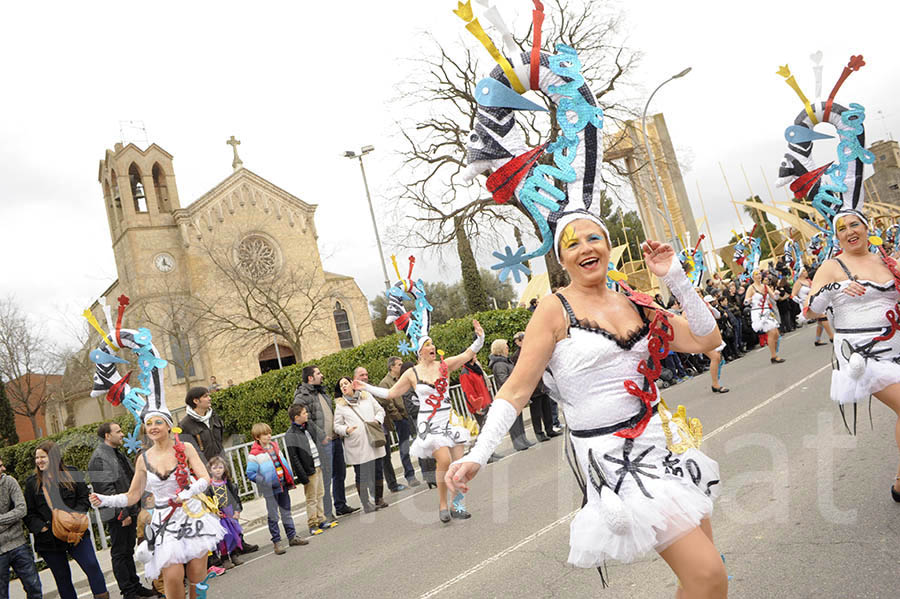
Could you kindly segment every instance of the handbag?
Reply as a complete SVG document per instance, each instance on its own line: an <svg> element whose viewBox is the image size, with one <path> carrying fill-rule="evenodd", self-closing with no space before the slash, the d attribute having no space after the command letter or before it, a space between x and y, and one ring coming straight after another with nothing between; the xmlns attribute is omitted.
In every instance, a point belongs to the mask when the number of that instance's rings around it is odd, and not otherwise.
<svg viewBox="0 0 900 599"><path fill-rule="evenodd" d="M366 421L348 401L347 404L360 420L364 422L367 438L371 447L376 448L380 448L386 446L386 437L380 423L376 421Z"/></svg>
<svg viewBox="0 0 900 599"><path fill-rule="evenodd" d="M87 514L85 514L54 508L48 491L45 485L42 485L44 496L51 511L51 529L54 536L58 539L73 545L78 544L81 540L87 529L89 522Z"/></svg>

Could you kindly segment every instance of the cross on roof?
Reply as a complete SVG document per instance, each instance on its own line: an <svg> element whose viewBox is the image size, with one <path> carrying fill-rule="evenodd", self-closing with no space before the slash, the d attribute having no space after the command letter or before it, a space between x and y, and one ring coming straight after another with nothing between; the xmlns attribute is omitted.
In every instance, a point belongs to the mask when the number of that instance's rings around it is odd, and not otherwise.
<svg viewBox="0 0 900 599"><path fill-rule="evenodd" d="M226 145L232 146L234 155L232 166L234 170L239 170L237 169L242 168L243 164L238 154L237 147L241 142L232 135L229 140L226 141Z"/></svg>

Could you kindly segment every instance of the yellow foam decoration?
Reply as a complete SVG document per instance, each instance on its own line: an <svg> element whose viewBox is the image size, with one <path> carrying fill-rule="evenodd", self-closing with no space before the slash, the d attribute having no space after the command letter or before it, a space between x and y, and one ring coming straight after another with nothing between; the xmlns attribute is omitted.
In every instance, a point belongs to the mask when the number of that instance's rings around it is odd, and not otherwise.
<svg viewBox="0 0 900 599"><path fill-rule="evenodd" d="M392 264L399 280L403 283L404 290L408 292L409 290L407 283L400 273L395 255L391 255Z"/></svg>
<svg viewBox="0 0 900 599"><path fill-rule="evenodd" d="M703 434L702 424L698 418L687 419L686 409L683 405L679 405L675 413L671 413L664 400L660 399L660 406L658 410L668 449L676 454L681 454L692 448L699 448L702 442ZM680 442L674 443L671 427L673 424L679 431Z"/></svg>
<svg viewBox="0 0 900 599"><path fill-rule="evenodd" d="M881 237L873 235L869 237L869 242L871 245L880 246L884 243Z"/></svg>
<svg viewBox="0 0 900 599"><path fill-rule="evenodd" d="M480 41L498 65L500 65L504 73L517 93L524 94L526 90L516 74L510 62L506 59L495 45L474 16L471 5L471 1L467 0L465 3L457 2L457 9L452 12L458 16L467 23L466 28L474 37Z"/></svg>
<svg viewBox="0 0 900 599"><path fill-rule="evenodd" d="M189 517L194 519L201 518L204 514L209 513L217 516L220 513L217 505L212 498L205 494L197 494L192 496L192 499L198 499L201 503L201 509L196 512L191 512L187 505L187 502L183 502L181 506L184 511Z"/></svg>
<svg viewBox="0 0 900 599"><path fill-rule="evenodd" d="M805 110L813 125L820 123L819 122L809 101L800 88L799 85L792 74L788 65L783 65L777 70L777 74L785 78L786 83L794 90L801 100L803 102Z"/></svg>
<svg viewBox="0 0 900 599"><path fill-rule="evenodd" d="M89 323L100 335L108 346L119 350L119 347L111 341L96 319L93 314L89 309L84 309L83 316Z"/></svg>
<svg viewBox="0 0 900 599"><path fill-rule="evenodd" d="M627 281L627 275L624 273L616 270L612 270L608 272L608 277L614 281L618 282L621 281Z"/></svg>

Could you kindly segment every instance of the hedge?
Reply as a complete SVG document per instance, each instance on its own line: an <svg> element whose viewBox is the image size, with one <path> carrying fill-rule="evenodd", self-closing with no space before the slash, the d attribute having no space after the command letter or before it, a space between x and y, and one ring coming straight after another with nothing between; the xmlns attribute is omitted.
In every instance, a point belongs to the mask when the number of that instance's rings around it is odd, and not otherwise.
<svg viewBox="0 0 900 599"><path fill-rule="evenodd" d="M377 384L387 372L387 357L398 355L397 347L401 333L395 333L318 359L272 371L251 380L215 393L213 399L213 407L223 420L227 434L242 434L248 437L253 424L259 422L269 423L276 435L288 429L287 409L293 401L294 392L302 379L301 373L304 366L314 364L320 368L330 395L334 386L342 376L351 376L357 366L365 367L373 384ZM519 308L510 310L496 310L481 312L431 327L430 334L437 347L451 356L461 352L469 346L474 338L471 320L476 317L484 328L486 336L484 347L479 353L479 361L487 368L490 344L494 340L500 338L511 340L514 334L525 329L531 315L527 309ZM83 471L87 469L91 454L100 441L96 435L97 422L63 431L40 439L0 448L0 455L8 474L16 478L23 487L26 479L34 472L34 452L37 445L48 439L60 445L64 463ZM127 435L134 429L134 419L127 413L114 419ZM451 374L452 383L458 380L458 371Z"/></svg>
<svg viewBox="0 0 900 599"><path fill-rule="evenodd" d="M275 434L283 432L288 428L287 408L291 405L295 389L302 381L303 366L315 364L324 375L324 384L331 395L335 385L342 376L350 377L356 367L363 366L368 370L370 382L377 384L387 372L387 358L398 355L397 345L401 338L399 332L324 357L269 372L244 383L219 391L213 396L213 407L222 419L227 433L248 435L252 425L258 422L269 423ZM452 356L463 351L473 342L472 318L478 319L485 331L485 344L478 356L481 363L487 368L490 343L499 338L510 340L516 332L524 330L532 313L523 307L509 310L495 310L480 312L432 327L429 333L438 348ZM454 382L459 378L457 372L450 375Z"/></svg>
<svg viewBox="0 0 900 599"><path fill-rule="evenodd" d="M23 488L27 478L35 472L34 459L34 453L37 446L48 439L57 443L60 447L64 464L74 467L82 471L86 471L91 454L100 442L96 434L98 423L88 425L67 429L55 434L35 440L23 442L9 447L0 448L0 456L6 468L7 474L16 478ZM135 421L129 413L112 419L118 423L126 434L130 434L134 427Z"/></svg>

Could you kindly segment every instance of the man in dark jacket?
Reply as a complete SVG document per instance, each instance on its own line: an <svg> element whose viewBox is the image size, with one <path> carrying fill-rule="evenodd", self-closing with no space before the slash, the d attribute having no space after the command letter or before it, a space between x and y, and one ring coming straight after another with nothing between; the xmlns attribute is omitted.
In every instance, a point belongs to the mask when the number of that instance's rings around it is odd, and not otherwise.
<svg viewBox="0 0 900 599"><path fill-rule="evenodd" d="M360 508L347 505L345 491L346 465L343 452L343 446L334 433L332 404L323 387L324 377L317 366L311 365L303 368L301 376L303 380L295 391L293 404L307 407L309 421L314 423L322 436L321 445L322 449L321 464L324 488L324 508L327 520L332 518L332 508L335 515L346 515L356 512Z"/></svg>
<svg viewBox="0 0 900 599"><path fill-rule="evenodd" d="M185 435L190 435L199 452L207 461L215 456L224 456L224 425L221 418L212 410L210 392L206 387L192 387L188 392L185 399L187 410L186 416L180 421L179 425Z"/></svg>
<svg viewBox="0 0 900 599"><path fill-rule="evenodd" d="M17 480L5 474L5 467L0 460L0 597L9 597L9 572L11 567L22 584L28 599L41 599L42 593L41 584L31 548L23 532L22 524L27 512L26 501Z"/></svg>
<svg viewBox="0 0 900 599"><path fill-rule="evenodd" d="M502 339L497 339L491 345L491 353L489 361L489 367L493 373L496 386L498 390L500 389L512 372L514 366L508 357L509 349L506 340ZM535 443L528 439L525 432L522 414L520 413L510 429L509 433L513 443L514 448L518 451L526 450Z"/></svg>
<svg viewBox="0 0 900 599"><path fill-rule="evenodd" d="M108 523L111 542L110 554L114 576L124 599L131 599L137 597L152 597L156 595L155 591L143 587L137 574L133 557L136 540L137 518L140 508L139 504L125 508L104 508L100 510L101 518ZM105 495L113 495L127 492L134 476L134 469L130 461L119 449L122 445L125 436L118 424L114 422L104 422L98 427L97 434L101 441L91 456L88 469L93 492Z"/></svg>

